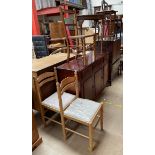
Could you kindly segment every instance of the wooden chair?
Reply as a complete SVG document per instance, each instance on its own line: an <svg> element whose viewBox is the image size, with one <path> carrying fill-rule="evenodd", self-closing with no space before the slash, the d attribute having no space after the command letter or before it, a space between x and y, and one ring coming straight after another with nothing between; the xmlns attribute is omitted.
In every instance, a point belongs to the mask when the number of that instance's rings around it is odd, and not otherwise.
<svg viewBox="0 0 155 155"><path fill-rule="evenodd" d="M65 109L75 97L76 96L65 92L62 96L61 95L62 100L61 104L59 103L58 94L57 92L54 93L50 95L50 96L43 100L42 98L42 94L44 90L42 90L43 86L49 83L50 82L55 82L56 84L57 77L55 73L53 72L45 72L40 75L36 77L36 76L33 77L37 93L39 103L41 111L41 117L45 127L50 121L51 121L60 125L63 126L62 130L63 129L64 130L64 120L60 112L60 111L65 110ZM56 113L51 117L47 116L46 113L47 111L51 111ZM60 114L61 118L61 121L57 121L56 119L59 114ZM62 132L64 133L64 131Z"/></svg>
<svg viewBox="0 0 155 155"><path fill-rule="evenodd" d="M103 129L103 103L99 103L91 100L79 98L78 81L77 72L74 73L76 74L72 77L68 77L62 80L60 84L57 81L57 89L60 107L61 116L64 120L62 121L63 125L64 136L66 139L66 132L68 131L79 135L85 138L89 139L89 150L92 151L94 147L93 142L93 127L95 128L99 122L100 120L100 127L102 131ZM66 126L64 123L66 119L69 120L71 120L86 126L88 127L88 136L87 136L72 129L67 127ZM69 89L74 87L76 91L76 95L74 99L66 109L64 110L62 105L63 101L62 95Z"/></svg>
<svg viewBox="0 0 155 155"><path fill-rule="evenodd" d="M65 32L63 25L63 23L61 22L51 22L50 24L49 22L50 36L51 39L50 40L52 43L47 47L52 50L52 53L50 54L54 54L58 52L61 52L64 47L66 47L65 37L64 30Z"/></svg>
<svg viewBox="0 0 155 155"><path fill-rule="evenodd" d="M95 58L96 52L95 47L96 41L96 37L95 33L93 34L88 35L82 34L82 30L79 29L77 19L77 14L75 9L71 10L67 10L63 9L60 7L60 12L61 20L62 20L65 31L66 42L68 49L68 59L70 56L70 52L75 53L76 57L76 59L78 55L82 55L85 59L87 53L91 52L92 51ZM93 37L93 42L91 41L89 43L88 38L90 38L90 41Z"/></svg>
<svg viewBox="0 0 155 155"><path fill-rule="evenodd" d="M61 48L54 51L54 53L62 50L66 50L67 54L67 59L69 62L70 54L70 53L74 53L76 58L80 55L81 57L81 55L85 58L87 53L91 52L92 50L94 58L96 54L95 48L96 40L96 36L95 34L87 35L82 35L82 30L80 31L78 27L76 12L76 10L68 10L62 9L60 6L60 15L64 30L65 37L61 38L55 38L50 40L53 41L65 41L66 43L66 47L61 47ZM93 42L88 43L88 38L93 38Z"/></svg>

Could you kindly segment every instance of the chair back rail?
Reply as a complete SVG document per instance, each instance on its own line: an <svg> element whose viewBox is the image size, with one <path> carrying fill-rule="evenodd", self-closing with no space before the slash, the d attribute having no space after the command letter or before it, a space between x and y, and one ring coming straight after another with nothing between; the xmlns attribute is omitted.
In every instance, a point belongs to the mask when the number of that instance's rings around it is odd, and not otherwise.
<svg viewBox="0 0 155 155"><path fill-rule="evenodd" d="M40 82L39 85L41 87L48 82L52 81L56 79L55 77L49 77L51 78L47 78Z"/></svg>
<svg viewBox="0 0 155 155"><path fill-rule="evenodd" d="M54 72L46 72L38 76L35 76L33 77L35 85L37 91L37 95L40 103L42 102L41 91L41 87L48 82L56 80L56 77Z"/></svg>
<svg viewBox="0 0 155 155"><path fill-rule="evenodd" d="M72 83L75 83L75 79L76 81L75 77L66 77L68 78L63 79L60 84L60 86L61 90L68 85Z"/></svg>
<svg viewBox="0 0 155 155"><path fill-rule="evenodd" d="M53 72L45 72L47 73L41 74L41 75L37 77L37 80L39 83L43 80L50 77L54 77L55 75L55 73Z"/></svg>

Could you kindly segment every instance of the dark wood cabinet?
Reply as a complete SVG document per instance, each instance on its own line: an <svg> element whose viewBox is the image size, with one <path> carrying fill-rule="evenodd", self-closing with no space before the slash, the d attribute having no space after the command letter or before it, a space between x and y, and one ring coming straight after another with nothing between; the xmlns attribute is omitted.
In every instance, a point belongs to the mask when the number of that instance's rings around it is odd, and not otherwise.
<svg viewBox="0 0 155 155"><path fill-rule="evenodd" d="M69 61L71 62L65 63L57 67L58 78L59 82L64 78L65 78L68 76L72 76L74 75L74 71L77 70L78 78L79 83L80 97L88 99L94 100L98 98L102 91L106 86L106 82L104 80L104 75L105 73L104 68L105 64L104 63L104 59L105 55L103 54L97 54L96 58L95 60L87 60L88 64L84 65L82 56L81 58L80 56L76 61L76 59ZM89 59L91 57L87 58Z"/></svg>
<svg viewBox="0 0 155 155"><path fill-rule="evenodd" d="M80 91L80 96L88 99L94 99L93 88L94 88L93 79L92 65L91 65L87 67L88 68L84 70L80 73L80 71L78 74L82 74L82 79L78 82L80 82L81 92Z"/></svg>
<svg viewBox="0 0 155 155"><path fill-rule="evenodd" d="M121 39L119 38L115 39L111 39L103 40L102 44L103 50L102 52L101 49L101 41L99 41L97 42L96 51L100 53L100 52L102 53L106 53L107 57L107 59L105 60L107 60L109 65L108 65L104 67L106 71L108 68L108 73L109 74L104 76L104 78L107 78L108 75L108 77L108 82L110 86L111 84L111 83L114 78L118 73L118 69L120 64L120 53ZM106 72L104 73L106 74ZM106 82L106 79L105 80Z"/></svg>
<svg viewBox="0 0 155 155"><path fill-rule="evenodd" d="M94 82L95 93L95 95L97 98L103 89L104 87L104 63L103 59L98 60L93 66L93 70Z"/></svg>

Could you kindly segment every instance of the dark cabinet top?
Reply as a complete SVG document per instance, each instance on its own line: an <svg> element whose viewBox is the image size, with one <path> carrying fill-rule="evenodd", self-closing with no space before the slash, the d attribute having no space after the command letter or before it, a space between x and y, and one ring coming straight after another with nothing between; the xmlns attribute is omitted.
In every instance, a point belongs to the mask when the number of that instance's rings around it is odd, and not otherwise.
<svg viewBox="0 0 155 155"><path fill-rule="evenodd" d="M84 58L81 56L76 59L74 59L61 65L56 68L61 69L63 69L73 71L79 71L83 70L95 62L96 60L101 59L104 57L104 54L96 54L96 58L94 60L94 56L93 58L92 54L88 54L86 57L86 60L84 64Z"/></svg>

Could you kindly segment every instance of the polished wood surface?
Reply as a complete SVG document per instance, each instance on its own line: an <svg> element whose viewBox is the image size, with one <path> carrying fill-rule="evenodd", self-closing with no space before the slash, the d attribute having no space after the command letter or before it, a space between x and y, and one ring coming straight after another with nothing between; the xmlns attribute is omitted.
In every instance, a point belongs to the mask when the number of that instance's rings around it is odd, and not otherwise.
<svg viewBox="0 0 155 155"><path fill-rule="evenodd" d="M34 116L34 114L32 111L32 149L33 151L36 147L40 146L39 145L42 141L42 139L39 135L36 124Z"/></svg>
<svg viewBox="0 0 155 155"><path fill-rule="evenodd" d="M60 81L68 76L72 76L74 75L74 71L77 71L79 84L79 89L80 97L94 100L97 99L102 91L106 86L107 81L104 81L104 77L105 71L107 75L108 73L108 69L107 71L105 70L104 72L104 67L106 66L104 63L105 54L97 54L95 59L92 55L90 55L88 54L86 58L86 63L84 63L83 57L78 57L78 59L71 60L70 62L66 63L63 64L57 67L58 79L58 81ZM71 92L73 92L72 89Z"/></svg>

